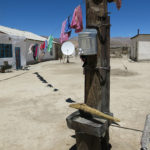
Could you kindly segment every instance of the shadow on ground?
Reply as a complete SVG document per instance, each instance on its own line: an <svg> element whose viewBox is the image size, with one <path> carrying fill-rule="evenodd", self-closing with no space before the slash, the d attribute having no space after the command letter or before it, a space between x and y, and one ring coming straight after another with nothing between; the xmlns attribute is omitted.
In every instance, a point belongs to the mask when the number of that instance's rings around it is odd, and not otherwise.
<svg viewBox="0 0 150 150"><path fill-rule="evenodd" d="M42 77L38 72L32 73L35 74L40 81L44 83L47 84L47 87L49 87L49 88L53 88L53 85L52 84L49 84L44 78L44 77ZM53 91L56 92L60 90L56 88L55 87ZM48 83L48 84L47 83Z"/></svg>
<svg viewBox="0 0 150 150"><path fill-rule="evenodd" d="M66 102L69 103L75 103L77 101L75 101L70 98L66 99Z"/></svg>
<svg viewBox="0 0 150 150"><path fill-rule="evenodd" d="M69 150L77 150L76 144L72 146Z"/></svg>

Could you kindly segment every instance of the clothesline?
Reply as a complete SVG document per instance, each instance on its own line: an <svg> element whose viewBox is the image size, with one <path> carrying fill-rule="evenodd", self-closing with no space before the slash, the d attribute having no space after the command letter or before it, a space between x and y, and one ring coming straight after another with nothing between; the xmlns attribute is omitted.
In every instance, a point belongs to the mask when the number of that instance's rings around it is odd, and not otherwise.
<svg viewBox="0 0 150 150"><path fill-rule="evenodd" d="M60 24L59 24L52 33L51 35L53 36L56 31L58 31L59 28L60 30ZM71 17L73 14L74 10L70 13L68 14L70 15L66 15L67 17L66 16L66 20L68 16L69 17ZM81 2L77 5L81 5L82 6L85 2L85 0L81 0ZM62 22L63 22L63 21L62 20Z"/></svg>
<svg viewBox="0 0 150 150"><path fill-rule="evenodd" d="M69 16L64 22L63 21L61 32L60 38L60 42L62 43L68 40L71 34L72 29L74 28L76 33L82 31L83 27L82 14L81 4L84 3L84 0L82 0L82 1L79 6L75 8L72 19L72 23L70 24ZM53 32L49 37L47 41L46 39L40 46L40 50L44 51L46 54L46 51L50 52L53 46L53 39L54 41L52 34L53 36ZM71 16L73 15L68 15ZM66 29L67 27L67 31Z"/></svg>
<svg viewBox="0 0 150 150"><path fill-rule="evenodd" d="M117 6L118 10L120 9L122 4L121 5L122 1L123 0L114 0L115 4L116 2L116 8ZM51 35L53 36L55 32L57 32L60 27L60 25L58 25L55 29L55 31L54 29ZM84 3L85 5L86 0L80 0L82 1L78 4L82 6ZM71 17L73 13L73 10L66 18L67 20L67 17L71 16L69 17Z"/></svg>
<svg viewBox="0 0 150 150"><path fill-rule="evenodd" d="M69 40L69 38L71 35L72 29L75 29L76 34L77 33L82 31L83 27L82 12L81 4L85 2L86 1L82 1L82 3L74 9L73 18L72 16L72 20L70 23L70 17L73 15L69 15L69 17L68 17L63 21L61 31L60 38L60 42L62 43L68 40ZM114 0L112 1L116 2L116 6L118 9L118 11L121 7L121 0Z"/></svg>
<svg viewBox="0 0 150 150"><path fill-rule="evenodd" d="M60 42L62 43L68 40L69 40L69 38L71 35L72 30L75 29L75 33L78 33L82 31L83 29L83 23L82 10L81 5L78 5L74 10L73 14L72 21L70 21L70 17L69 17L63 21L61 31L60 38Z"/></svg>
<svg viewBox="0 0 150 150"><path fill-rule="evenodd" d="M77 33L82 31L83 29L82 11L81 5L85 3L85 0L81 0L81 3L75 8L73 13L70 14L72 15L68 15L66 19L63 21L61 31L60 38L60 42L62 43L68 40L71 35L72 29L75 29L76 34ZM53 46L53 39L54 41L53 36L54 32L56 32L56 30L54 30L52 34L50 34L49 38L43 42L40 46L37 45L39 44L35 44L33 45L32 43L32 47L30 44L29 53L33 52L34 54L35 52L35 56L37 55L37 51L38 47L40 47L40 50L45 53L48 51L49 52L50 52ZM114 0L116 3L117 8L120 9L121 5L121 0ZM70 21L70 17L73 16L72 19L71 23ZM59 25L56 29L60 28L60 27ZM18 40L17 42L19 43Z"/></svg>

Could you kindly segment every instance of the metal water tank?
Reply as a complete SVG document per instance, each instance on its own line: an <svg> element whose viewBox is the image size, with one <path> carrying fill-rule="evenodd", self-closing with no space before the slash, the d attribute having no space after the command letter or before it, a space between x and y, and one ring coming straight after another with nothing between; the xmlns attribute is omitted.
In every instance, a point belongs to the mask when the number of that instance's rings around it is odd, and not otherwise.
<svg viewBox="0 0 150 150"><path fill-rule="evenodd" d="M96 55L97 53L97 30L95 29L86 29L84 30L78 34L78 39L79 45L80 55Z"/></svg>

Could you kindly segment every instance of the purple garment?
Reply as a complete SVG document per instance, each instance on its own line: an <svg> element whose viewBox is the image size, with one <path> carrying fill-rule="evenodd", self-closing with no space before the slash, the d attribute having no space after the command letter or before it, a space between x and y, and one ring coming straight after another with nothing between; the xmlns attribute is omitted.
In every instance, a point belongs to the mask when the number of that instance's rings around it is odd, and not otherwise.
<svg viewBox="0 0 150 150"><path fill-rule="evenodd" d="M60 42L62 43L68 40L69 38L69 33L65 33L66 21L68 20L65 20L62 24L62 26L60 38Z"/></svg>
<svg viewBox="0 0 150 150"><path fill-rule="evenodd" d="M76 33L81 32L83 29L82 13L82 9L80 5L79 6L75 8L73 15L72 21L71 24L71 28L74 28Z"/></svg>
<svg viewBox="0 0 150 150"><path fill-rule="evenodd" d="M37 57L38 49L38 45L36 45L35 50L35 57Z"/></svg>

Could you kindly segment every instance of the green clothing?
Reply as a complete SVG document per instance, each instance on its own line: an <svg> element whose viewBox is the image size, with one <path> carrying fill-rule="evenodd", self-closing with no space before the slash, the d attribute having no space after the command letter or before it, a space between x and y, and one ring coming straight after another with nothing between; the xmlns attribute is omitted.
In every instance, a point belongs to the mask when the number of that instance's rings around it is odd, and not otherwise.
<svg viewBox="0 0 150 150"><path fill-rule="evenodd" d="M53 46L53 41L54 39L52 35L50 35L48 39L48 50L46 51L50 52Z"/></svg>

